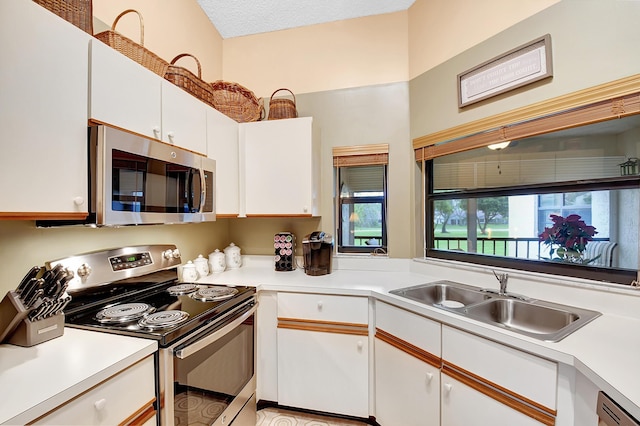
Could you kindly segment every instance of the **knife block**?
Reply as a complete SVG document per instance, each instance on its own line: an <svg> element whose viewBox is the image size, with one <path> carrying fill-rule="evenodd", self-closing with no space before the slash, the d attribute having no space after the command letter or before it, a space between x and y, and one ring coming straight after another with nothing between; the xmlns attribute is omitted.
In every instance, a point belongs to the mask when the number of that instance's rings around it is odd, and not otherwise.
<svg viewBox="0 0 640 426"><path fill-rule="evenodd" d="M0 343L4 343L19 325L21 321L27 317L29 311L22 303L17 293L9 290L0 304Z"/></svg>
<svg viewBox="0 0 640 426"><path fill-rule="evenodd" d="M51 339L62 336L64 331L65 316L63 312L37 321L32 321L25 317L18 325L14 332L7 342L19 346L28 347L33 346Z"/></svg>
<svg viewBox="0 0 640 426"><path fill-rule="evenodd" d="M0 303L0 343L9 343L20 346L29 347L63 335L65 317L63 312L37 321L32 321L28 319L28 315L31 310L25 307L22 303L17 293L13 291L9 291Z"/></svg>

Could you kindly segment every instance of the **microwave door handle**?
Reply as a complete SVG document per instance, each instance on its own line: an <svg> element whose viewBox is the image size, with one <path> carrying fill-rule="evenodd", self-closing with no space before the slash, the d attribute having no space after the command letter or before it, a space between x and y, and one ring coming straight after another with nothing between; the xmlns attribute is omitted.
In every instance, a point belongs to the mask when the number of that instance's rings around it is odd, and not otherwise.
<svg viewBox="0 0 640 426"><path fill-rule="evenodd" d="M206 178L204 169L200 169L200 176L201 186L200 184L201 191L200 200L199 213L203 213L204 208L206 200L207 186Z"/></svg>
<svg viewBox="0 0 640 426"><path fill-rule="evenodd" d="M201 350L230 332L245 321L249 317L257 311L257 303L245 313L220 329L212 333L188 346L179 349L175 351L175 356L180 359L185 359Z"/></svg>

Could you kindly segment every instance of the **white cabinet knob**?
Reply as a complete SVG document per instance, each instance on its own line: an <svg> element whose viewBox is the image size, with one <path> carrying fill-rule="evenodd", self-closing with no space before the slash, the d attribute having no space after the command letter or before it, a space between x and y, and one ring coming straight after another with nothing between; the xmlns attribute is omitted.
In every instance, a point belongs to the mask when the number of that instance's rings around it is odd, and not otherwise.
<svg viewBox="0 0 640 426"><path fill-rule="evenodd" d="M79 206L83 205L85 201L84 202L84 197L80 196L78 196L74 198L73 201L75 205Z"/></svg>
<svg viewBox="0 0 640 426"><path fill-rule="evenodd" d="M155 138L158 139L160 138L160 128L158 127L154 127L152 130Z"/></svg>
<svg viewBox="0 0 640 426"><path fill-rule="evenodd" d="M361 340L360 339L357 343L357 347L360 352L362 350L364 345L363 346L363 341Z"/></svg>
<svg viewBox="0 0 640 426"><path fill-rule="evenodd" d="M426 374L426 382L429 383L433 380L433 373L429 373L431 372L427 373Z"/></svg>
<svg viewBox="0 0 640 426"><path fill-rule="evenodd" d="M323 307L323 303L324 302L320 301L317 303L317 307L319 311L321 311Z"/></svg>
<svg viewBox="0 0 640 426"><path fill-rule="evenodd" d="M452 385L448 383L445 383L443 386L446 395L450 394L450 393L452 389Z"/></svg>
<svg viewBox="0 0 640 426"><path fill-rule="evenodd" d="M104 398L95 402L94 405L95 409L99 411L103 410L105 407L107 402L108 401Z"/></svg>
<svg viewBox="0 0 640 426"><path fill-rule="evenodd" d="M227 422L227 416L225 415L223 415L221 419L222 424L226 424Z"/></svg>
<svg viewBox="0 0 640 426"><path fill-rule="evenodd" d="M170 142L173 143L174 143L175 133L173 132L168 132L167 135L168 137Z"/></svg>

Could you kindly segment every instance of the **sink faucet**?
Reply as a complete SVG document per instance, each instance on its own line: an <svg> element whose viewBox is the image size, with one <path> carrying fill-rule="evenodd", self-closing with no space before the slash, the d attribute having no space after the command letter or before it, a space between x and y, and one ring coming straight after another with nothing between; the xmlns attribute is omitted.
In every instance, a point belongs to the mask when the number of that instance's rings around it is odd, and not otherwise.
<svg viewBox="0 0 640 426"><path fill-rule="evenodd" d="M499 293L501 295L506 295L507 291L507 287L508 275L507 273L503 273L499 274L494 271L492 271L494 275L498 281L500 286Z"/></svg>

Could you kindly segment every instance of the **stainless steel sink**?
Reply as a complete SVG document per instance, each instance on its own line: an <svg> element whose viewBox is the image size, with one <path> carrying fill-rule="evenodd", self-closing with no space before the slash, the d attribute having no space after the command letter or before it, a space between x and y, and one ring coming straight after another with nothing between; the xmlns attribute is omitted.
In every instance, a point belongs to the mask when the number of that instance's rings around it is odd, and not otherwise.
<svg viewBox="0 0 640 426"><path fill-rule="evenodd" d="M494 297L494 296L475 287L448 281L440 281L431 283L389 291L390 293L401 296L426 304L442 308L455 310L464 308L467 306L479 303Z"/></svg>
<svg viewBox="0 0 640 426"><path fill-rule="evenodd" d="M500 294L489 290L449 281L438 281L426 284L393 290L390 293L445 310L482 322L545 341L556 342L567 336L594 319L601 315L599 312L538 300L524 298L520 295Z"/></svg>
<svg viewBox="0 0 640 426"><path fill-rule="evenodd" d="M468 307L465 311L466 316L482 322L489 323L516 332L547 341L557 342L600 315L598 312L536 300L528 302L506 298L497 298L487 302Z"/></svg>

